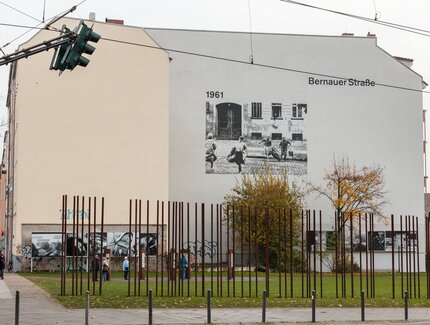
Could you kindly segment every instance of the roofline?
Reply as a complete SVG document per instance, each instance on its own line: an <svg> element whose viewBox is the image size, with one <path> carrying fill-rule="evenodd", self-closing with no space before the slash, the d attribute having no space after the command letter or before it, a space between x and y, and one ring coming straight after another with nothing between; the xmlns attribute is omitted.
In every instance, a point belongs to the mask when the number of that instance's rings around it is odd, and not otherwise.
<svg viewBox="0 0 430 325"><path fill-rule="evenodd" d="M147 27L142 27L146 30L166 30L171 31L190 32L194 32L217 33L240 34L266 35L280 36L281 35L299 37L317 37L340 38L346 38L363 39L367 39L375 41L377 37L371 36L353 36L345 35L347 36L337 35L328 35L306 34L289 34L285 33L265 32L254 32L250 33L249 31L238 31L224 30L226 31L219 30L215 30L193 29L181 29L169 28Z"/></svg>
<svg viewBox="0 0 430 325"><path fill-rule="evenodd" d="M408 69L421 78L423 82L423 77L411 68L401 63L398 59L402 59L413 62L413 59L407 58L397 57L392 55L377 45L376 36L369 36L341 35L324 35L302 34L291 34L279 33L257 32L252 32L253 35L271 35L278 36L285 35L283 36L304 37L311 37L334 38L339 38L358 39L362 40L363 39L370 40L374 42L376 47L388 55L395 61L399 64ZM205 30L180 29L164 28L144 27L145 30L165 30L169 31L190 32L220 33L243 34L250 34L250 32L242 31L227 31Z"/></svg>

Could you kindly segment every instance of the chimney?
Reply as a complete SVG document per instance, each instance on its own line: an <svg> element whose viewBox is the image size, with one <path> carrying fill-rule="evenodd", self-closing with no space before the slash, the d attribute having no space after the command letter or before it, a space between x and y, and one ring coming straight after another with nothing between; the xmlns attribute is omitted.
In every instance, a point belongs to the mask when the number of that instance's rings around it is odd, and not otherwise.
<svg viewBox="0 0 430 325"><path fill-rule="evenodd" d="M371 37L376 38L376 34L375 34L368 32L367 35L367 37Z"/></svg>
<svg viewBox="0 0 430 325"><path fill-rule="evenodd" d="M124 20L112 19L106 18L105 21L107 23L122 25L124 25Z"/></svg>
<svg viewBox="0 0 430 325"><path fill-rule="evenodd" d="M89 20L91 21L95 21L96 18L95 13L96 12L90 12L89 15Z"/></svg>

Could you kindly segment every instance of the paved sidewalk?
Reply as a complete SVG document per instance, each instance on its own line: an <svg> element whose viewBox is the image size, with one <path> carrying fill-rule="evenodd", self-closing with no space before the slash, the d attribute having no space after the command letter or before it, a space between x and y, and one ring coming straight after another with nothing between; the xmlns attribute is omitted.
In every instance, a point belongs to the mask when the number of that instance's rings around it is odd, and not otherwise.
<svg viewBox="0 0 430 325"><path fill-rule="evenodd" d="M66 309L60 305L44 291L16 273L6 273L5 280L0 280L0 324L15 324L15 291L20 289L20 325L81 324L85 323L85 314L84 309ZM366 322L360 322L360 310L356 308L317 308L316 319L318 323L331 324L394 324L430 324L430 308L409 308L409 322L402 321L404 317L404 310L400 308L366 308ZM126 310L110 309L91 309L89 324L117 325L122 324L148 324L148 311L144 309L130 309ZM153 324L205 324L207 319L206 309L167 309L155 309L153 313ZM257 308L241 309L216 308L212 310L212 324L258 324L261 320L261 310ZM311 308L271 308L267 310L266 321L270 324L284 324L311 323Z"/></svg>

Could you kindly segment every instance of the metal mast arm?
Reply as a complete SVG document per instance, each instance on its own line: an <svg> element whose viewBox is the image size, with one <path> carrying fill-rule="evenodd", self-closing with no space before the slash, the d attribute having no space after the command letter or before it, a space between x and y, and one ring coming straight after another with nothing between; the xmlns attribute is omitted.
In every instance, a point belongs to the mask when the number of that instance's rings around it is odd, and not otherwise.
<svg viewBox="0 0 430 325"><path fill-rule="evenodd" d="M2 57L0 59L0 66L8 64L24 58L26 58L44 51L47 51L52 48L55 48L61 45L72 41L77 36L73 32L69 32L71 33L64 34L58 37L30 47Z"/></svg>

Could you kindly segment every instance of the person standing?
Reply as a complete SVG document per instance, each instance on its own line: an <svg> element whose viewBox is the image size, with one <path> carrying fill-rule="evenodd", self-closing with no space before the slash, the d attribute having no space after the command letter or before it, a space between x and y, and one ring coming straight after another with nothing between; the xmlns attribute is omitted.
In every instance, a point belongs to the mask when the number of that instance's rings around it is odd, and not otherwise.
<svg viewBox="0 0 430 325"><path fill-rule="evenodd" d="M180 269L181 279L185 279L187 278L188 264L187 257L186 259L185 255L182 255L181 259L180 260Z"/></svg>
<svg viewBox="0 0 430 325"><path fill-rule="evenodd" d="M5 257L2 251L0 249L0 277L3 281L4 277L5 261Z"/></svg>
<svg viewBox="0 0 430 325"><path fill-rule="evenodd" d="M208 133L206 142L205 143L206 152L205 153L206 157L205 158L206 162L210 162L210 168L213 169L213 164L217 157L215 153L215 151L217 147L213 138L213 134L212 133Z"/></svg>
<svg viewBox="0 0 430 325"><path fill-rule="evenodd" d="M127 256L125 256L124 259L123 264L124 280L128 280L129 266L129 261Z"/></svg>
<svg viewBox="0 0 430 325"><path fill-rule="evenodd" d="M107 260L105 257L103 257L102 262L102 273L103 281L107 281L107 276L109 269L108 261Z"/></svg>
<svg viewBox="0 0 430 325"><path fill-rule="evenodd" d="M94 281L98 281L98 275L100 268L100 263L98 255L95 255L95 257L93 263L93 279Z"/></svg>

